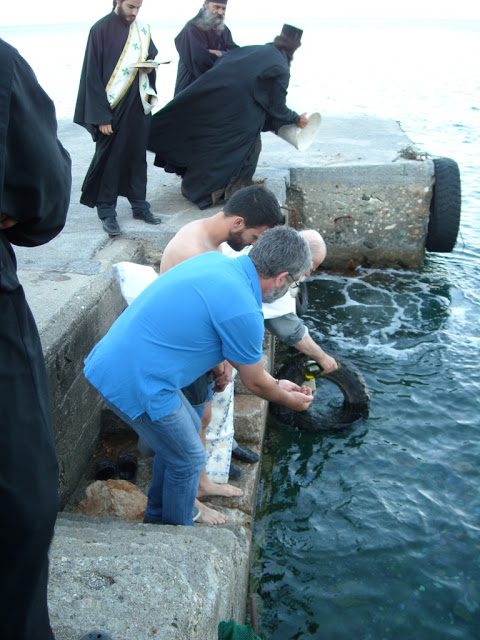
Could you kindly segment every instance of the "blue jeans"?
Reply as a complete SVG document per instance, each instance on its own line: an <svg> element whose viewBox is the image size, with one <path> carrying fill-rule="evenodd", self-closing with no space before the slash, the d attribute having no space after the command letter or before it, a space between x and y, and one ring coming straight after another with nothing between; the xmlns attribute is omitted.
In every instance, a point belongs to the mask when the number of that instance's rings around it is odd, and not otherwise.
<svg viewBox="0 0 480 640"><path fill-rule="evenodd" d="M205 412L205 407L208 402L212 402L214 393L213 390L215 383L213 382L209 384L207 393L207 397L204 403L197 405L192 405L193 410L195 411L200 418L201 419L203 418L204 410Z"/></svg>
<svg viewBox="0 0 480 640"><path fill-rule="evenodd" d="M104 398L108 407L125 422L130 425L154 452L153 471L152 481L148 494L148 500L145 515L147 519L165 524L193 526L192 513L201 474L206 462L206 451L198 435L200 428L200 418L179 390L180 407L161 419L153 421L146 412L133 420Z"/></svg>

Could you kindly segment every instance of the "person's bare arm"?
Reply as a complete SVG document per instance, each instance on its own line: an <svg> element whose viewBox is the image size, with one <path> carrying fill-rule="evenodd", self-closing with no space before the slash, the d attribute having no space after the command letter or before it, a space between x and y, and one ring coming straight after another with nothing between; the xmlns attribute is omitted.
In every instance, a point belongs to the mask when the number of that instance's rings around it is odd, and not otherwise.
<svg viewBox="0 0 480 640"><path fill-rule="evenodd" d="M311 388L305 387L300 387L291 381L283 380L278 381L265 371L263 364L263 360L261 360L253 365L244 365L229 361L238 371L241 379L244 385L254 394L264 399L284 405L296 411L302 411L308 409L313 399Z"/></svg>
<svg viewBox="0 0 480 640"><path fill-rule="evenodd" d="M337 370L338 366L334 358L324 352L321 348L311 337L307 332L303 339L296 343L294 347L317 362L322 370L322 375Z"/></svg>

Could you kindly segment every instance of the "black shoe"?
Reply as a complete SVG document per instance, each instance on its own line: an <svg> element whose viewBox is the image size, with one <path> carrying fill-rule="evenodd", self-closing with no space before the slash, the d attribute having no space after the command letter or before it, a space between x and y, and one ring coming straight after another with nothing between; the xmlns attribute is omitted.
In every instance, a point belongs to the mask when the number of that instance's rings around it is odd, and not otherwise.
<svg viewBox="0 0 480 640"><path fill-rule="evenodd" d="M232 451L232 457L243 462L248 463L255 463L260 460L260 456L252 450L247 447L242 447L238 445Z"/></svg>
<svg viewBox="0 0 480 640"><path fill-rule="evenodd" d="M236 480L242 477L243 473L241 469L235 465L234 466L231 462L229 472L229 479L232 480Z"/></svg>
<svg viewBox="0 0 480 640"><path fill-rule="evenodd" d="M102 219L102 224L105 231L112 237L120 234L121 232L120 228L117 221L116 217L110 216Z"/></svg>
<svg viewBox="0 0 480 640"><path fill-rule="evenodd" d="M133 218L135 219L142 220L147 223L156 225L161 223L161 218L152 214L150 210L143 210L137 209L133 211Z"/></svg>
<svg viewBox="0 0 480 640"><path fill-rule="evenodd" d="M138 464L138 460L136 456L131 454L122 454L118 456L117 463L118 475L119 479L127 480L132 483L135 483L137 478Z"/></svg>
<svg viewBox="0 0 480 640"><path fill-rule="evenodd" d="M112 460L106 459L99 462L94 475L94 479L103 481L114 478L116 475L117 469L115 464Z"/></svg>

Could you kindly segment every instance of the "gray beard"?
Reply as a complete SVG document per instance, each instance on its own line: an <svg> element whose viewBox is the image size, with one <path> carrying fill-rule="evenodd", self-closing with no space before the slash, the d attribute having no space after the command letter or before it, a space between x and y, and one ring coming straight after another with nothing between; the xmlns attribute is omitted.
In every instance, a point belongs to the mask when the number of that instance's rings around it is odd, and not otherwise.
<svg viewBox="0 0 480 640"><path fill-rule="evenodd" d="M290 285L287 281L284 286L279 288L274 288L267 292L262 295L262 302L267 303L271 303L277 300L287 293L290 287Z"/></svg>
<svg viewBox="0 0 480 640"><path fill-rule="evenodd" d="M223 16L212 14L206 8L202 8L199 13L196 19L196 26L204 31L213 31L217 34L220 35L223 31L225 27L224 18Z"/></svg>

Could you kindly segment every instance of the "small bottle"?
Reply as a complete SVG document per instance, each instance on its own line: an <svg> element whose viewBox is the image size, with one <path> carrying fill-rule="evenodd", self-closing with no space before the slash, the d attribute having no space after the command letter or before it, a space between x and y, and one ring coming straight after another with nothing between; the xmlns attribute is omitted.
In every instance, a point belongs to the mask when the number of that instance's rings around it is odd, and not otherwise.
<svg viewBox="0 0 480 640"><path fill-rule="evenodd" d="M319 366L317 362L313 360L309 360L305 365L304 371L304 375L306 380L311 380L320 376L322 371L321 367Z"/></svg>

